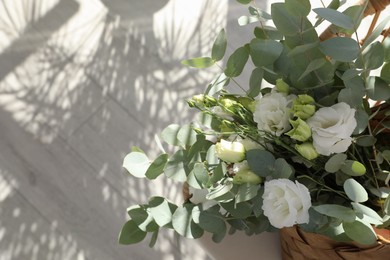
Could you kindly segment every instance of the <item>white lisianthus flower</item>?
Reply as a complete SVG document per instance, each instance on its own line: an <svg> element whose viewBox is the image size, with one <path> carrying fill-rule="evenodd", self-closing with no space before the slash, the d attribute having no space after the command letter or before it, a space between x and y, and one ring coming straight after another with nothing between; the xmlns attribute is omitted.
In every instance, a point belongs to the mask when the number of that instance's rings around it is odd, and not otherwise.
<svg viewBox="0 0 390 260"><path fill-rule="evenodd" d="M245 156L245 150L244 145L240 142L234 141L236 142L232 142L221 139L222 140L215 145L216 153L217 157L226 162L235 163L239 162L244 160Z"/></svg>
<svg viewBox="0 0 390 260"><path fill-rule="evenodd" d="M254 114L254 120L257 124L259 129L279 136L284 133L291 129L289 121L291 115L290 110L292 100L296 97L292 95L287 96L283 94L276 92L272 92L265 95L257 102Z"/></svg>
<svg viewBox="0 0 390 260"><path fill-rule="evenodd" d="M344 102L340 102L330 107L321 108L310 118L307 121L312 130L313 144L318 153L327 156L333 153L341 153L346 151L351 144L352 140L351 136L358 123L354 117L355 113L355 109L350 108L350 106Z"/></svg>
<svg viewBox="0 0 390 260"><path fill-rule="evenodd" d="M302 184L296 181L294 182L288 179L275 179L264 183L263 205L262 207L265 216L267 216L271 225L277 228L290 227L296 224L309 223L309 209L311 206L311 198L308 189Z"/></svg>

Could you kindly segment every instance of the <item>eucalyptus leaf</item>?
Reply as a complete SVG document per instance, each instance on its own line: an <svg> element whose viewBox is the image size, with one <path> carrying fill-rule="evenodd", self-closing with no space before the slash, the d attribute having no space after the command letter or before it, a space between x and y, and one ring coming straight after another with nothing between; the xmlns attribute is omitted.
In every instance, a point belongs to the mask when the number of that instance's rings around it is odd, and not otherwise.
<svg viewBox="0 0 390 260"><path fill-rule="evenodd" d="M166 164L168 160L168 154L161 154L156 158L148 168L145 174L145 176L149 179L153 179L157 178L160 174L162 174Z"/></svg>
<svg viewBox="0 0 390 260"><path fill-rule="evenodd" d="M123 226L119 235L119 239L118 240L120 244L127 245L134 244L140 242L145 238L147 233L141 230L138 226L133 220L129 220Z"/></svg>
<svg viewBox="0 0 390 260"><path fill-rule="evenodd" d="M162 140L171 145L177 146L180 145L180 141L178 140L177 136L181 128L181 126L177 124L172 124L168 126L162 131L161 136Z"/></svg>
<svg viewBox="0 0 390 260"><path fill-rule="evenodd" d="M255 97L259 95L261 89L261 85L263 78L264 71L260 68L255 68L252 72L250 77L249 86L250 87L248 93L247 93L249 97Z"/></svg>
<svg viewBox="0 0 390 260"><path fill-rule="evenodd" d="M235 50L231 56L229 58L227 62L225 71L224 72L227 77L235 77L239 76L242 72L246 64L249 57L249 49L246 45Z"/></svg>
<svg viewBox="0 0 390 260"><path fill-rule="evenodd" d="M188 238L198 238L202 236L203 234L203 229L200 228L198 224L194 223L192 216L192 210L194 206L190 204L186 204L181 207L177 208L172 217L172 225L175 231L182 236Z"/></svg>
<svg viewBox="0 0 390 260"><path fill-rule="evenodd" d="M384 202L383 209L384 213L388 215L390 215L390 195L388 195Z"/></svg>
<svg viewBox="0 0 390 260"><path fill-rule="evenodd" d="M324 215L336 218L346 222L352 222L355 220L356 216L355 212L350 208L335 204L321 204L323 205L313 206L313 207L316 211Z"/></svg>
<svg viewBox="0 0 390 260"><path fill-rule="evenodd" d="M328 8L316 8L312 10L319 16L323 18L333 24L342 28L350 30L354 29L354 23L352 19L348 16L336 10L335 10Z"/></svg>
<svg viewBox="0 0 390 260"><path fill-rule="evenodd" d="M252 209L249 203L248 202L244 202L236 203L233 201L226 203L221 203L221 206L226 210L234 217L241 219L244 219L250 216L252 211Z"/></svg>
<svg viewBox="0 0 390 260"><path fill-rule="evenodd" d="M132 207L128 208L128 214L132 220L136 223L141 230L145 232L153 232L159 229L159 227L152 217L148 212L148 210L137 205L137 206Z"/></svg>
<svg viewBox="0 0 390 260"><path fill-rule="evenodd" d="M255 65L255 66L260 67L269 65L273 64L283 51L283 47L281 43L277 41L268 39L262 40L264 39L260 39L254 38L250 43L250 55L252 60Z"/></svg>
<svg viewBox="0 0 390 260"><path fill-rule="evenodd" d="M357 161L351 160L346 160L342 166L340 170L346 174L350 176L361 176L365 174L366 173L366 169L364 165L361 163Z"/></svg>
<svg viewBox="0 0 390 260"><path fill-rule="evenodd" d="M177 133L177 140L179 141L180 145L184 147L193 145L196 141L196 136L197 134L193 129L192 125L183 125L185 126L181 126L179 131Z"/></svg>
<svg viewBox="0 0 390 260"><path fill-rule="evenodd" d="M153 232L152 235L151 239L149 243L149 247L152 248L154 247L157 241L158 236L159 232L159 230L157 230Z"/></svg>
<svg viewBox="0 0 390 260"><path fill-rule="evenodd" d="M264 150L256 149L252 149L254 150L247 151L246 155L249 166L253 172L262 177L267 177L271 172L274 166L275 160L274 156L269 152Z"/></svg>
<svg viewBox="0 0 390 260"><path fill-rule="evenodd" d="M377 140L374 136L370 135L362 135L355 139L357 140L356 141L357 145L364 147L369 147L375 145L375 144Z"/></svg>
<svg viewBox="0 0 390 260"><path fill-rule="evenodd" d="M123 163L123 167L132 175L138 178L144 178L148 168L150 166L150 162L149 159L144 153L140 152L130 152L124 159Z"/></svg>
<svg viewBox="0 0 390 260"><path fill-rule="evenodd" d="M199 58L195 58L184 60L181 63L184 65L200 69L205 68L207 68L212 66L216 63L215 62L211 57L197 57Z"/></svg>
<svg viewBox="0 0 390 260"><path fill-rule="evenodd" d="M350 62L357 58L358 55L360 50L359 45L354 39L342 37L335 37L324 41L320 43L320 49L325 55L329 56L335 60L345 62Z"/></svg>
<svg viewBox="0 0 390 260"><path fill-rule="evenodd" d="M248 4L253 0L235 0L238 2L242 4Z"/></svg>
<svg viewBox="0 0 390 260"><path fill-rule="evenodd" d="M348 237L359 243L366 245L368 245L373 244L377 242L377 238L375 233L373 229L370 225L357 220L358 221L350 222L343 222L343 226L344 230Z"/></svg>
<svg viewBox="0 0 390 260"><path fill-rule="evenodd" d="M206 197L206 199L211 200L218 200L218 198L228 194L228 198L232 198L228 200L232 200L234 198L234 194L233 194L230 192L233 187L233 183L230 181L226 181L223 183L221 183L215 187L212 188L209 193Z"/></svg>
<svg viewBox="0 0 390 260"><path fill-rule="evenodd" d="M319 41L316 41L314 42L302 45L299 45L294 48L289 52L287 56L290 57L292 57L298 54L302 54L305 53L310 50L319 46Z"/></svg>
<svg viewBox="0 0 390 260"><path fill-rule="evenodd" d="M299 80L300 80L305 77L310 73L319 69L326 64L326 59L324 58L321 58L313 60L308 64L308 66L304 72L298 79Z"/></svg>
<svg viewBox="0 0 390 260"><path fill-rule="evenodd" d="M186 181L187 177L185 167L186 158L185 151L181 150L178 150L174 155L170 157L166 165L165 164L164 172L167 177L173 179L177 181L183 182Z"/></svg>
<svg viewBox="0 0 390 260"><path fill-rule="evenodd" d="M382 68L381 71L380 77L388 83L390 83L390 63L385 63Z"/></svg>
<svg viewBox="0 0 390 260"><path fill-rule="evenodd" d="M363 50L378 38L382 33L382 31L383 31L390 20L390 16L388 15L386 16L384 16L382 21L378 24L372 32L367 39L365 39L363 44L362 47ZM389 40L389 37L387 37L387 40Z"/></svg>
<svg viewBox="0 0 390 260"><path fill-rule="evenodd" d="M305 17L310 13L311 9L310 1L308 0L286 0L285 2L286 8L288 11L294 15L301 16L305 16Z"/></svg>
<svg viewBox="0 0 390 260"><path fill-rule="evenodd" d="M371 70L376 69L382 66L384 61L384 56L385 54L383 46L380 42L374 42L365 48L362 53L357 59L355 63L357 67L366 70Z"/></svg>
<svg viewBox="0 0 390 260"><path fill-rule="evenodd" d="M170 223L171 223L172 219L172 215L175 210L177 207L162 197L152 197L149 201L149 205L148 203L150 213L157 224L161 227L165 226Z"/></svg>
<svg viewBox="0 0 390 260"><path fill-rule="evenodd" d="M258 22L260 19L260 17L258 16L251 15L253 16L242 16L238 18L238 23L240 26L244 26L249 24L252 23Z"/></svg>
<svg viewBox="0 0 390 260"><path fill-rule="evenodd" d="M341 153L333 155L326 163L325 166L325 170L330 173L335 173L340 170L342 166L347 158L347 155L342 153Z"/></svg>
<svg viewBox="0 0 390 260"><path fill-rule="evenodd" d="M261 39L266 39L281 40L284 38L283 36L276 28L269 26L263 25L265 26L259 27L255 27L254 32L255 37Z"/></svg>
<svg viewBox="0 0 390 260"><path fill-rule="evenodd" d="M373 224L379 225L383 223L383 220L381 216L376 212L370 208L362 204L353 202L351 203L356 213L359 213L364 215L370 218L370 223Z"/></svg>
<svg viewBox="0 0 390 260"><path fill-rule="evenodd" d="M274 167L274 173L275 173L274 177L277 178L283 178L288 179L292 177L293 177L294 169L290 164L288 164L286 160L282 158L278 158L275 160Z"/></svg>
<svg viewBox="0 0 390 260"><path fill-rule="evenodd" d="M212 50L211 58L216 61L217 61L221 60L224 56L226 50L227 44L226 34L224 29L222 29L219 33L213 45Z"/></svg>
<svg viewBox="0 0 390 260"><path fill-rule="evenodd" d="M277 28L283 35L287 36L291 35L295 35L300 32L301 32L301 17L291 14L286 8L284 3L273 3L271 6L271 13L272 19L274 23Z"/></svg>
<svg viewBox="0 0 390 260"><path fill-rule="evenodd" d="M220 92L223 88L223 87L229 83L229 78L223 73L219 75L211 82L213 83L209 84L205 92L205 95L209 95L211 96L215 94Z"/></svg>
<svg viewBox="0 0 390 260"><path fill-rule="evenodd" d="M201 212L199 218L199 226L206 231L216 234L226 234L227 229L226 224L223 217L219 211L214 209L209 209Z"/></svg>
<svg viewBox="0 0 390 260"><path fill-rule="evenodd" d="M367 81L367 93L370 98L374 100L386 100L390 98L390 88L389 83L378 77L372 76L370 76Z"/></svg>
<svg viewBox="0 0 390 260"><path fill-rule="evenodd" d="M240 185L237 192L235 196L235 202L238 203L251 200L252 198L256 197L259 189L259 186L248 183L245 183Z"/></svg>
<svg viewBox="0 0 390 260"><path fill-rule="evenodd" d="M368 200L368 194L364 187L358 182L354 179L350 178L344 182L343 188L347 195L352 201L357 202L364 202Z"/></svg>

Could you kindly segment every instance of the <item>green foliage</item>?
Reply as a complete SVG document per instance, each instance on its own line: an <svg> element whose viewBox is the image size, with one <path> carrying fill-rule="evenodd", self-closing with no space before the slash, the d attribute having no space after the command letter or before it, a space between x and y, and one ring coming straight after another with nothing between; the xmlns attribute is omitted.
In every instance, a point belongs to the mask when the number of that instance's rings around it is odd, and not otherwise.
<svg viewBox="0 0 390 260"><path fill-rule="evenodd" d="M136 147L124 158L123 167L133 176L153 180L162 175L189 188L189 197L177 205L162 197L152 197L148 203L129 207L128 212L130 219L123 227L118 240L123 244L139 243L150 233L150 247L156 243L160 228L167 228L186 238L200 238L205 231L211 233L213 241L220 242L227 234L239 229L249 235L275 230L273 217L268 215L267 199L285 198L284 202L274 201L274 206L285 202L290 208L300 203L292 191L297 189L299 194L309 194L311 203L308 207L309 223L297 223L306 231L324 234L338 241L353 241L364 244L375 243L376 237L372 226L390 228L390 157L388 137L390 126L390 110L387 103L390 98L390 38L382 39L380 34L387 28L390 17L385 17L366 38L355 36L363 18L364 6L351 6L341 13L339 0L334 0L325 8L311 9L311 0L285 0L271 5L271 14L259 9L252 0L236 0L248 6L248 14L237 19L240 26L256 23L252 36L240 46L236 47L227 55L228 38L224 29L219 31L208 56L186 59L181 64L200 69L217 65L221 70L207 86L204 92L186 100L188 105L200 111L196 123L183 125L173 124L167 126L156 140L161 152L155 159L149 159L142 150ZM319 38L318 25L327 21L334 36L324 40ZM350 107L350 115L328 109L339 103ZM284 184L270 196L267 184L280 182ZM252 69L249 79L242 79L244 69ZM317 16L317 20L312 22L308 17L312 10ZM315 117L323 108L325 112L316 123ZM373 109L371 100L383 104ZM275 88L264 87L266 83L273 84ZM165 152L165 145L170 146L169 153ZM280 99L271 99L280 94ZM226 148L220 145L227 141ZM320 145L328 147L322 151Z"/></svg>

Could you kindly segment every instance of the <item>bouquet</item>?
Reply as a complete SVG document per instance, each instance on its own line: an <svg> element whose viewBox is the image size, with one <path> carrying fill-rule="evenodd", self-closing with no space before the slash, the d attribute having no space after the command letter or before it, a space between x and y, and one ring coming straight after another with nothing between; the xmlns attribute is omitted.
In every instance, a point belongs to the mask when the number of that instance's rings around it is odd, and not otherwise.
<svg viewBox="0 0 390 260"><path fill-rule="evenodd" d="M182 204L177 205L165 198L157 196L142 204L129 207L127 211L130 218L124 225L118 240L123 244L138 243L151 233L151 247L155 243L160 228L172 229L181 236L198 239L206 232L211 233L213 241L219 242L228 234L240 230L250 235L296 226L306 232L324 235L336 241L352 241L369 246L377 242L376 229L390 229L390 140L390 108L387 103L390 96L390 39L386 28L389 16L379 23L374 19L365 38L361 39L356 32L363 18L370 14L370 10L379 11L373 4L381 1L363 1L340 12L340 1L334 0L326 7L312 9L309 0L290 0L272 4L270 14L257 8L253 1L237 0L241 3L249 5L249 15L238 18L240 25L256 23L253 38L230 54L220 74L207 87L204 93L188 99L188 106L199 111L198 121L184 125L171 124L160 134L162 153L153 160L136 147L125 157L123 165L132 176L153 180L161 175L182 183L185 196ZM225 31L221 30L214 43L210 57L201 57L185 60L182 64L201 69L212 66L219 66L225 55L227 40ZM248 85L242 86L236 80L244 69L252 69ZM318 34L317 27L326 21L330 26L322 35ZM172 146L174 151L170 154L166 153L161 142ZM313 25L306 16L316 14L316 20ZM227 91L232 85L237 91ZM264 87L264 81L273 87Z"/></svg>

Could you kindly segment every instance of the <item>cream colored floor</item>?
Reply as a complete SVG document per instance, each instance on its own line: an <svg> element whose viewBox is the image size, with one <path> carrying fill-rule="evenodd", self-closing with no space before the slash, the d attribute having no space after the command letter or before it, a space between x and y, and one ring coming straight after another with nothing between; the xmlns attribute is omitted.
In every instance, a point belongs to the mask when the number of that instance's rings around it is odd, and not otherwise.
<svg viewBox="0 0 390 260"><path fill-rule="evenodd" d="M73 259L132 259L136 260L173 259L211 259L195 241L175 237L171 232L161 232L156 248L150 249L147 242L133 246L120 246L117 242L118 233L126 219L126 208L130 205L144 202L152 195L163 195L180 202L180 188L162 178L153 185L126 175L121 166L122 160L133 145L140 147L152 156L158 152L153 136L171 122L179 123L191 121L193 117L183 99L203 90L216 71L198 71L181 66L180 61L186 58L208 55L215 35L222 28L227 28L230 50L247 41L252 28L239 29L235 18L247 13L246 8L231 0L53 0L0 0L0 260L17 259ZM273 238L264 238L261 242L264 248L269 242L273 251L277 250ZM227 260L235 254L225 254L222 258ZM262 6L267 1L256 1Z"/></svg>

